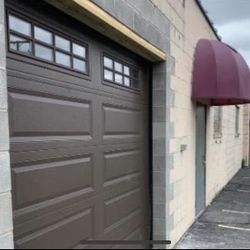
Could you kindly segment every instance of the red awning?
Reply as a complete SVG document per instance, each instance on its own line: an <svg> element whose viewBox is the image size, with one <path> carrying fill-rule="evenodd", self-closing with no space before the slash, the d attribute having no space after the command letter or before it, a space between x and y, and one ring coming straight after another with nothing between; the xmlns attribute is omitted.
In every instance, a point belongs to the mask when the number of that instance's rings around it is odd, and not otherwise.
<svg viewBox="0 0 250 250"><path fill-rule="evenodd" d="M193 74L192 99L203 104L216 106L225 105L233 105L250 103L250 73L248 65L239 53L227 45L221 42L215 40L201 39L198 43L195 52Z"/></svg>

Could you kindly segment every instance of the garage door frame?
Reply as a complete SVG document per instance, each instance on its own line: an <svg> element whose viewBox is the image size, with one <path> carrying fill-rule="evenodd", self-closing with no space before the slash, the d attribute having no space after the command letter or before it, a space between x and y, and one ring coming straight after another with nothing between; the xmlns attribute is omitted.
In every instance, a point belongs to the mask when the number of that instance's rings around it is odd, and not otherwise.
<svg viewBox="0 0 250 250"><path fill-rule="evenodd" d="M20 17L22 17L22 11L25 11L25 8L22 10L19 9L18 12L20 13ZM27 20L29 20L28 13L27 15ZM23 13L25 17L26 14L27 13ZM29 59L27 57L27 63ZM41 63L46 63L42 61ZM12 13L17 14L15 12ZM151 155L150 153L149 155ZM148 176L150 176L149 174ZM151 203L149 205L152 203L149 201ZM11 7L11 6L10 5L10 7ZM15 8L14 7L14 9L15 9ZM38 59L38 61L39 61L39 60ZM38 62L38 64L39 64L39 63Z"/></svg>

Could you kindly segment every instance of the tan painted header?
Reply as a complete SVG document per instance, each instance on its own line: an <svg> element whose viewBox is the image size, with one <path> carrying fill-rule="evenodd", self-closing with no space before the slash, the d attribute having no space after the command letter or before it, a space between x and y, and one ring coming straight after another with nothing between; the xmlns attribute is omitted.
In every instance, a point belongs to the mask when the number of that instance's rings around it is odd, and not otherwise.
<svg viewBox="0 0 250 250"><path fill-rule="evenodd" d="M115 18L109 14L90 0L46 0L47 2L84 23L99 32L125 47L129 49L143 57L153 62L162 61L166 60L166 54L161 50L149 42L139 35Z"/></svg>

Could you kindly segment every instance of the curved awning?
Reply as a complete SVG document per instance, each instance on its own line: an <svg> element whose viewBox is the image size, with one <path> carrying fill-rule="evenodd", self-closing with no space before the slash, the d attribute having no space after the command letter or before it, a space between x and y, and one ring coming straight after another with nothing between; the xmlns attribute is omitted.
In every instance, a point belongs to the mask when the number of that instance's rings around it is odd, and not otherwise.
<svg viewBox="0 0 250 250"><path fill-rule="evenodd" d="M193 100L203 104L216 106L225 105L233 105L250 103L250 73L248 65L239 53L227 45L221 42L215 40L201 39L198 43L195 52L194 60L192 94Z"/></svg>

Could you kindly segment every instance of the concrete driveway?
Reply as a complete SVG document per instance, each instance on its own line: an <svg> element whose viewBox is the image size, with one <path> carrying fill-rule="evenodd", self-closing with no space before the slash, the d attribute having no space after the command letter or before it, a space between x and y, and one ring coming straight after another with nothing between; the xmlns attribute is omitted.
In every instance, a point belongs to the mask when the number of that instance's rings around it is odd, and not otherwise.
<svg viewBox="0 0 250 250"><path fill-rule="evenodd" d="M176 249L250 249L250 168L241 169L238 174L234 177L226 187L206 210L197 221L184 236L178 244L177 243Z"/></svg>

